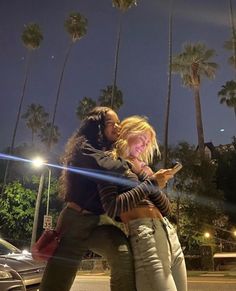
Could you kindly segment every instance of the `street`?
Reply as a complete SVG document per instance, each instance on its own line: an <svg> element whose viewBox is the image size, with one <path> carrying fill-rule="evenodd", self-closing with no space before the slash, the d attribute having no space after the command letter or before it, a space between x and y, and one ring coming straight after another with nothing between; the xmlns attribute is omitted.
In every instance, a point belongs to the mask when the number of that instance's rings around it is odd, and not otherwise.
<svg viewBox="0 0 236 291"><path fill-rule="evenodd" d="M231 291L236 290L236 279L234 278L220 277L189 277L188 280L188 285L189 291Z"/></svg>
<svg viewBox="0 0 236 291"><path fill-rule="evenodd" d="M236 290L236 278L220 277L204 277L188 277L188 291L232 291ZM109 276L89 275L84 276L80 275L77 276L71 289L71 291L110 291L109 284Z"/></svg>
<svg viewBox="0 0 236 291"><path fill-rule="evenodd" d="M78 275L80 276L77 276L72 287L70 291L110 291L109 284L109 276L107 276L101 275L103 276L95 275L88 275L84 276Z"/></svg>

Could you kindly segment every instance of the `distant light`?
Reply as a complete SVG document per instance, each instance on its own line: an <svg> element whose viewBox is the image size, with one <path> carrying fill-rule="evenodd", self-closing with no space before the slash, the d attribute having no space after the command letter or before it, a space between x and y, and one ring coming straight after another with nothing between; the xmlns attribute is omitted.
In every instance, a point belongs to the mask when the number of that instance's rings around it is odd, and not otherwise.
<svg viewBox="0 0 236 291"><path fill-rule="evenodd" d="M222 132L224 132L226 130L223 128L219 130Z"/></svg>
<svg viewBox="0 0 236 291"><path fill-rule="evenodd" d="M32 164L37 168L41 167L45 162L41 157L37 157L32 160Z"/></svg>
<svg viewBox="0 0 236 291"><path fill-rule="evenodd" d="M54 55L52 55L51 58L54 59Z"/></svg>
<svg viewBox="0 0 236 291"><path fill-rule="evenodd" d="M209 232L205 232L204 235L205 238L209 238L210 237L210 233Z"/></svg>

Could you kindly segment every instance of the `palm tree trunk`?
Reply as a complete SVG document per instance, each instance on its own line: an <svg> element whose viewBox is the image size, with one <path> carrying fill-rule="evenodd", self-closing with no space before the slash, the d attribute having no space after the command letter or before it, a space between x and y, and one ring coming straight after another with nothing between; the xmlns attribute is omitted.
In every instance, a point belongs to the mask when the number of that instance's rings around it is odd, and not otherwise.
<svg viewBox="0 0 236 291"><path fill-rule="evenodd" d="M58 103L60 95L60 91L67 62L70 55L71 50L73 43L74 42L71 42L68 48L64 61L59 81L59 83L56 98L51 125L49 138L48 143L48 150L50 153L52 142L53 132L54 126ZM35 243L37 234L38 223L39 211L43 189L45 174L43 171L40 178L40 182L37 197L35 211L33 227L31 241L31 248L34 243Z"/></svg>
<svg viewBox="0 0 236 291"><path fill-rule="evenodd" d="M34 147L34 131L32 130L31 140L32 144L32 147Z"/></svg>
<svg viewBox="0 0 236 291"><path fill-rule="evenodd" d="M23 85L22 89L22 93L21 93L19 105L18 109L17 116L13 132L12 140L11 141L11 145L8 153L11 155L12 155L15 143L15 140L18 127L21 114L22 104L23 104L26 88L27 83L28 81L30 65L31 57L31 51L29 51L27 58L26 67L26 71ZM2 190L2 194L3 194L7 181L9 169L10 167L10 162L11 161L7 160L4 177Z"/></svg>
<svg viewBox="0 0 236 291"><path fill-rule="evenodd" d="M167 162L168 142L168 136L169 124L170 104L171 95L172 75L172 30L173 18L172 7L173 1L171 1L170 13L169 18L169 55L168 74L168 88L166 102L166 111L165 120L164 137L164 141L163 160L163 167L166 168L167 166Z"/></svg>
<svg viewBox="0 0 236 291"><path fill-rule="evenodd" d="M58 86L56 98L54 106L53 115L51 125L49 138L48 143L48 149L50 152L52 143L53 131L54 127L55 119L56 114L59 100L61 87L65 70L66 65L72 48L73 43L71 40L71 42L66 53L66 54L62 68L61 75L60 74L59 84Z"/></svg>
<svg viewBox="0 0 236 291"><path fill-rule="evenodd" d="M195 108L196 120L198 139L198 143L200 155L203 157L204 155L204 134L202 120L201 108L200 95L200 90L199 86L194 86L194 94Z"/></svg>
<svg viewBox="0 0 236 291"><path fill-rule="evenodd" d="M73 43L74 42L71 42L68 48L64 61L59 81L59 83L56 98L51 125L49 138L48 143L48 150L50 153L52 142L53 132L54 126L58 103L60 95L60 91L67 62L70 55L71 50ZM31 248L34 243L35 243L37 234L38 223L39 211L43 189L45 174L43 171L40 178L40 182L37 197L35 211L33 227L31 241Z"/></svg>
<svg viewBox="0 0 236 291"><path fill-rule="evenodd" d="M114 72L113 77L112 93L111 100L111 107L113 110L114 102L114 98L116 86L117 80L118 63L119 59L120 43L121 39L122 23L123 12L120 13L118 29L117 40L115 56Z"/></svg>
<svg viewBox="0 0 236 291"><path fill-rule="evenodd" d="M229 0L229 8L230 20L231 26L233 47L233 54L234 66L235 71L236 69L236 42L235 44L236 39L236 35L234 22L233 13L232 0Z"/></svg>

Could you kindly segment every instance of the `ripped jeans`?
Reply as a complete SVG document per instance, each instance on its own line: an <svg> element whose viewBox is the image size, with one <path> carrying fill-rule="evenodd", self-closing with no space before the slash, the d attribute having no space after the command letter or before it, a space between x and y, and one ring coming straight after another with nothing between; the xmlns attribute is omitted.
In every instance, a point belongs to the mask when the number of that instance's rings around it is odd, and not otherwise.
<svg viewBox="0 0 236 291"><path fill-rule="evenodd" d="M137 291L187 291L187 279L185 262L183 253L174 227L170 223L166 217L164 220L149 218L141 218L139 219L132 220L128 223L130 235L130 239L134 257L135 264L136 284Z"/></svg>

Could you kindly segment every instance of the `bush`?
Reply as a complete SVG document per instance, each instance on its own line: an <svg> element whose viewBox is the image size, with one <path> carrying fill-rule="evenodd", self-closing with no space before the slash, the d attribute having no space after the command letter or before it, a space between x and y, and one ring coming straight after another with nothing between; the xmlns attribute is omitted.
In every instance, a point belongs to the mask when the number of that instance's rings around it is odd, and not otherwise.
<svg viewBox="0 0 236 291"><path fill-rule="evenodd" d="M187 270L201 270L201 256L199 255L186 255L185 258L186 266Z"/></svg>

